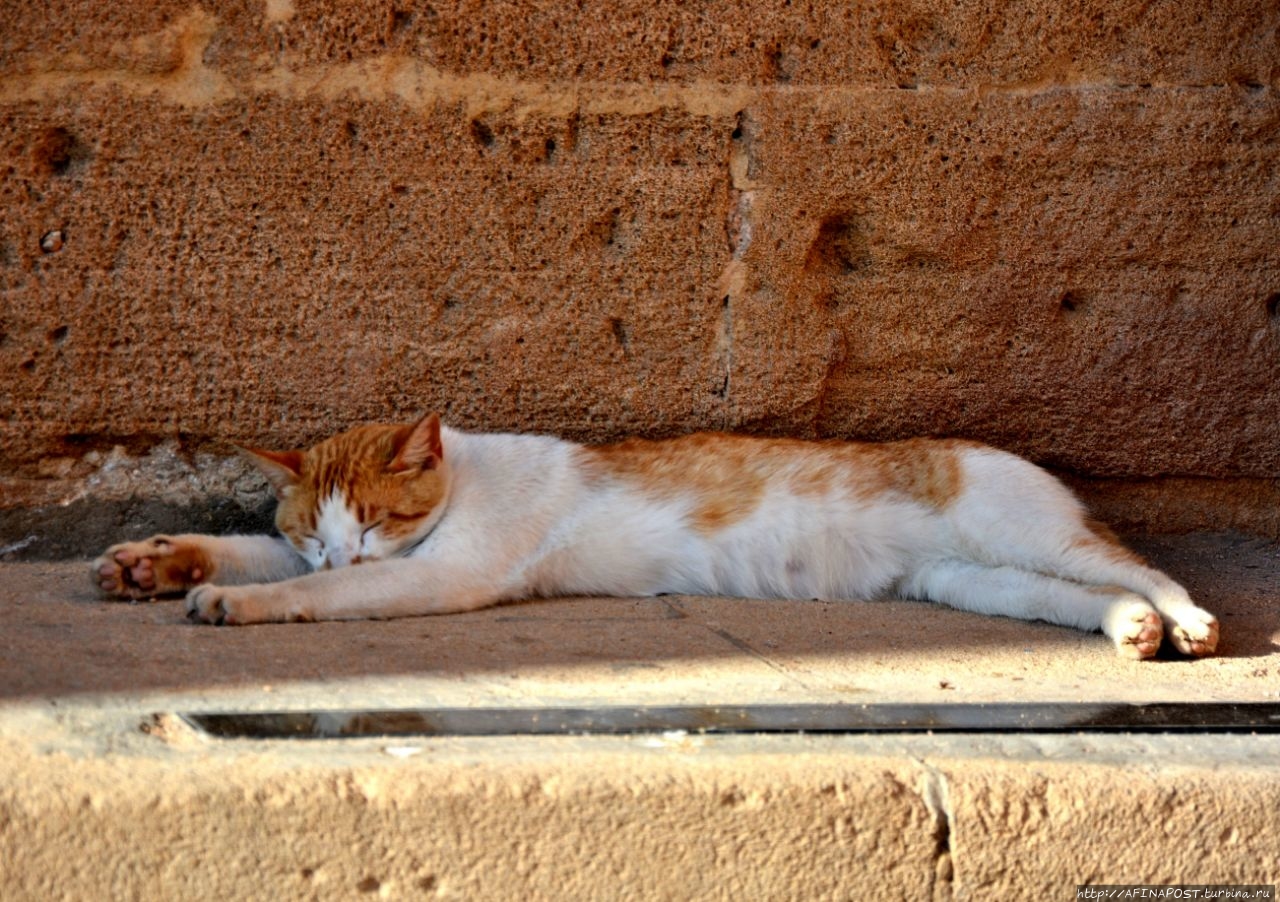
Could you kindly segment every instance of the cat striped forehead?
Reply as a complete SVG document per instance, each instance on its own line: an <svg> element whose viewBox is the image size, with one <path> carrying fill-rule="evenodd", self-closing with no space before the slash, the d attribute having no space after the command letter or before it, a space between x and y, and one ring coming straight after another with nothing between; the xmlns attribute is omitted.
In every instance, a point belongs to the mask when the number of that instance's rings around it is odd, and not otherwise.
<svg viewBox="0 0 1280 902"><path fill-rule="evenodd" d="M396 457L399 443L403 440L404 427L370 425L356 428L320 443L305 453L302 462L302 480L309 484L318 499L323 501L341 494L349 499L359 490L381 476Z"/></svg>

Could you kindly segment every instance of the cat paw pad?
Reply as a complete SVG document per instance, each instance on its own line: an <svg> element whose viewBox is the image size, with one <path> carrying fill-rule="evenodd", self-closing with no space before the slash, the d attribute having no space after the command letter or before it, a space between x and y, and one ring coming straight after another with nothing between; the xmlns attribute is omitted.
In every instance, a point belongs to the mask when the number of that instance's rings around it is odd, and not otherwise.
<svg viewBox="0 0 1280 902"><path fill-rule="evenodd" d="M1198 608L1194 608L1189 612L1183 612L1172 618L1167 627L1167 634L1171 642L1178 651L1184 654L1194 656L1204 656L1213 654L1216 650L1219 639L1219 625L1217 619L1207 612Z"/></svg>
<svg viewBox="0 0 1280 902"><path fill-rule="evenodd" d="M91 565L91 578L101 593L113 599L135 600L184 591L208 577L209 568L206 556L192 543L166 536L154 536L143 541L122 543L111 547Z"/></svg>
<svg viewBox="0 0 1280 902"><path fill-rule="evenodd" d="M1105 631L1112 639L1120 656L1136 660L1142 660L1154 656L1159 648L1164 634L1163 623L1158 613L1146 602L1117 605L1104 626Z"/></svg>

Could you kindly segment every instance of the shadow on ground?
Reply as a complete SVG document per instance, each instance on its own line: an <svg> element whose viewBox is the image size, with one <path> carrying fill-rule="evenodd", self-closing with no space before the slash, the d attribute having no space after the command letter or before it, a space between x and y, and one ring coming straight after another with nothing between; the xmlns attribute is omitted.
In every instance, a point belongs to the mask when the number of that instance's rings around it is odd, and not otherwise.
<svg viewBox="0 0 1280 902"><path fill-rule="evenodd" d="M1170 654L1142 664L1119 660L1105 638L1048 625L985 617L914 602L839 603L676 597L649 599L560 599L508 605L472 613L391 621L214 628L187 623L179 600L134 604L100 602L90 585L86 562L0 564L0 698L47 697L102 693L191 692L302 683L336 684L372 676L424 681L428 695L470 682L505 700L575 695L691 697L714 690L749 701L820 700L1172 700L1221 699L1276 700L1280 683L1280 545L1236 534L1136 540L1133 544L1186 585L1224 624L1220 657L1192 662Z"/></svg>

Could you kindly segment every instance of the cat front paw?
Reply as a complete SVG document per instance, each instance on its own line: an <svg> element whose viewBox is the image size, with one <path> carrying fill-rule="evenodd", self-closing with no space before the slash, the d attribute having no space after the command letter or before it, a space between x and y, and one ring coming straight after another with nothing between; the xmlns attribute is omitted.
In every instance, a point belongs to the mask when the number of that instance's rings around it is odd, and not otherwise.
<svg viewBox="0 0 1280 902"><path fill-rule="evenodd" d="M141 541L121 543L111 547L92 563L90 576L100 592L109 598L119 600L136 600L183 592L200 583L211 575L209 558L196 542L180 537L157 535Z"/></svg>
<svg viewBox="0 0 1280 902"><path fill-rule="evenodd" d="M289 621L310 620L302 611L290 606L275 588L267 585L225 586L206 584L193 589L187 594L185 605L187 617L191 622L227 626Z"/></svg>
<svg viewBox="0 0 1280 902"><path fill-rule="evenodd" d="M218 625L241 625L262 621L254 615L254 607L243 591L233 587L226 587L207 584L197 587L188 592L185 605L187 617L191 622Z"/></svg>

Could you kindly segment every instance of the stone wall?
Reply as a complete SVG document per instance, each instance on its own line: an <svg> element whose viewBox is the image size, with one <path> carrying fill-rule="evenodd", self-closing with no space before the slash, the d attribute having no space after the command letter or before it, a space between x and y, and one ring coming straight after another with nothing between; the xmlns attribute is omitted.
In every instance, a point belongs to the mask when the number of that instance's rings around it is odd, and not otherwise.
<svg viewBox="0 0 1280 902"><path fill-rule="evenodd" d="M231 441L281 447L310 441L360 421L405 418L432 407L462 428L548 431L587 441L705 429L879 439L934 433L987 440L1063 472L1103 514L1127 529L1243 528L1280 536L1280 6L1266 0L953 3L572 3L205 2L52 0L0 10L0 552L79 553L110 531L173 526L190 515L226 525L262 518L262 486L225 459Z"/></svg>

